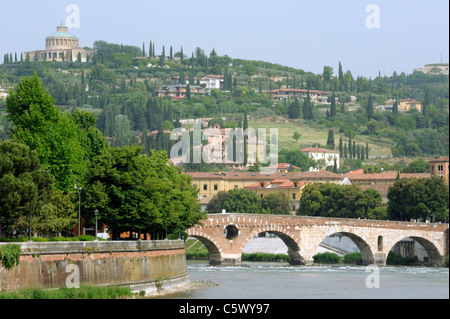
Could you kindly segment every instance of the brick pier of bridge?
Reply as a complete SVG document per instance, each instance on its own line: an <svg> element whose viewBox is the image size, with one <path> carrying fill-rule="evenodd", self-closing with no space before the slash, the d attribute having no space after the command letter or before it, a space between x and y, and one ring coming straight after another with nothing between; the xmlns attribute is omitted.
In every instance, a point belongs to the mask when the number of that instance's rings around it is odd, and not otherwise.
<svg viewBox="0 0 450 319"><path fill-rule="evenodd" d="M189 236L197 238L205 245L209 252L211 265L236 265L240 263L243 250L251 239L261 233L270 232L280 237L287 246L291 264L311 264L318 247L325 238L337 234L349 237L357 246L362 256L362 264L370 264L385 265L388 253L396 243L405 238L412 238L424 247L428 254L430 262L436 265L443 265L445 256L448 255L448 224L405 222L378 220L363 220L335 218L278 215L235 214L211 214L198 225L186 231Z"/></svg>

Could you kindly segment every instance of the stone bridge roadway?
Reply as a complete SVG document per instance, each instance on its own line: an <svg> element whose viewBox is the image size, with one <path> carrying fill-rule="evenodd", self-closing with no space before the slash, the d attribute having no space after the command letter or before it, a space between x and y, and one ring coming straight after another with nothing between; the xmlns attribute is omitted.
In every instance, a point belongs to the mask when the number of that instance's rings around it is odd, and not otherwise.
<svg viewBox="0 0 450 319"><path fill-rule="evenodd" d="M230 214L209 214L205 220L201 221L202 226L196 226L187 230L187 234L200 240L207 248L210 254L210 265L235 265L240 263L243 250L247 243L254 237L263 232L271 232L281 238L288 248L291 264L309 264L313 262L313 258L320 243L327 237L337 234L349 237L359 248L364 264L372 264L385 265L388 253L398 241L408 237L414 239L426 249L431 263L442 266L445 257L448 253L448 224L439 224L408 222L368 220L316 217L276 215Z"/></svg>

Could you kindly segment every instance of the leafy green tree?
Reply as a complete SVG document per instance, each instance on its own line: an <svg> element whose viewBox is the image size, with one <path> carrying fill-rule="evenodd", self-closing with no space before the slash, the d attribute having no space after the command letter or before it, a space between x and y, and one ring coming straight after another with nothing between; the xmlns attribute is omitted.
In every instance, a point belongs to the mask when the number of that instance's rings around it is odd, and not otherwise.
<svg viewBox="0 0 450 319"><path fill-rule="evenodd" d="M411 219L418 219L424 221L429 218L432 222L437 221L448 222L449 189L442 179L438 178L429 179L425 178L418 179L414 178L407 179L403 178L396 181L393 186L389 188L388 197L388 217L392 220L408 221Z"/></svg>
<svg viewBox="0 0 450 319"><path fill-rule="evenodd" d="M416 159L410 163L408 165L402 172L405 173L426 173L430 171L430 164L429 162L422 159L422 158L418 158Z"/></svg>
<svg viewBox="0 0 450 319"><path fill-rule="evenodd" d="M289 199L285 194L281 193L276 193L274 194L270 194L265 196L261 199L261 203L262 209L266 211L266 213L270 214L283 215L289 215L291 211L291 209L289 205Z"/></svg>
<svg viewBox="0 0 450 319"><path fill-rule="evenodd" d="M224 209L228 212L232 213L259 214L263 213L260 198L253 192L248 190L240 189L234 189L229 191L228 198L224 201L223 205L223 209Z"/></svg>
<svg viewBox="0 0 450 319"><path fill-rule="evenodd" d="M296 132L294 132L293 137L294 140L295 138L296 142L297 144L298 142L298 141L301 137L302 135L300 133Z"/></svg>
<svg viewBox="0 0 450 319"><path fill-rule="evenodd" d="M308 183L302 191L302 199L300 205L300 214L303 215L328 217L351 218L362 218L385 219L386 215L383 211L383 204L381 194L375 190L362 191L360 187L356 185L339 185L328 183L323 184L315 183Z"/></svg>
<svg viewBox="0 0 450 319"><path fill-rule="evenodd" d="M207 205L206 210L209 214L218 214L222 212L224 202L226 201L229 195L229 193L225 191L220 191L211 199Z"/></svg>
<svg viewBox="0 0 450 319"><path fill-rule="evenodd" d="M31 77L24 77L11 92L6 101L8 119L13 123L11 134L15 141L28 145L31 149L36 151L42 165L50 170L55 179L56 187L60 189L69 190L73 188L73 180L80 177L86 168L86 154L81 141L82 135L79 128L70 114L61 112L55 107L53 98L49 94L36 74Z"/></svg>
<svg viewBox="0 0 450 319"><path fill-rule="evenodd" d="M26 145L9 140L2 142L0 140L0 227L10 236L15 229L18 233L25 235L25 229L29 228L30 217L36 226L36 219L41 213L43 206L49 203L53 194L54 180L53 175L40 164L37 152L32 150Z"/></svg>
<svg viewBox="0 0 450 319"><path fill-rule="evenodd" d="M313 160L309 159L307 155L305 154L300 150L290 150L282 149L279 153L278 157L280 163L288 163L295 166L299 167L304 171L308 171L310 167L315 167L316 163Z"/></svg>
<svg viewBox="0 0 450 319"><path fill-rule="evenodd" d="M198 203L198 190L191 185L189 176L181 174L178 168L167 164L168 160L167 153L163 151L156 152L152 151L149 156L142 154L142 148L135 146L127 146L123 148L112 148L108 153L100 155L91 161L85 176L85 193L82 202L84 206L85 217L88 221L93 219L93 213L97 208L100 213L99 221L108 226L116 238L120 233L129 231L141 233L160 234L175 234L193 226L205 215L200 212L200 207Z"/></svg>

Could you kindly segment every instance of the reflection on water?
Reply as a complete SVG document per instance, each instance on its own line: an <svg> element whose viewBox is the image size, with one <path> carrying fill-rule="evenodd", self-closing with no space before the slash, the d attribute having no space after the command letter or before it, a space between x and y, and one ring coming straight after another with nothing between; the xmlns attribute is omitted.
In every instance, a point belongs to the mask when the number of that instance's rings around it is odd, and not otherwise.
<svg viewBox="0 0 450 319"><path fill-rule="evenodd" d="M207 299L317 299L326 298L343 299L381 298L385 299L404 298L415 298L420 299L429 298L436 299L449 298L449 268L387 266L379 267L379 288L368 288L367 284L368 276L375 276L374 271L366 271L367 267L342 265L336 266L323 265L311 266L292 266L286 263L265 263L247 262L235 267L210 267L206 261L188 261L188 269L191 281L210 281L218 285L176 295L172 298Z"/></svg>

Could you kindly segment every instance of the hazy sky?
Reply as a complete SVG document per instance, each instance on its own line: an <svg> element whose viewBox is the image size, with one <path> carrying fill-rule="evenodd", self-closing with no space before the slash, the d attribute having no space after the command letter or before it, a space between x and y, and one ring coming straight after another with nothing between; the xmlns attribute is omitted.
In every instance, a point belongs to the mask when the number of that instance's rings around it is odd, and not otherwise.
<svg viewBox="0 0 450 319"><path fill-rule="evenodd" d="M361 75L374 78L380 72L389 76L395 71L410 74L414 68L441 61L449 63L449 0L367 0L314 1L284 0L227 0L223 1L205 0L171 1L111 0L44 0L40 1L0 0L0 60L5 53L45 49L45 38L53 33L61 22L78 22L72 19L74 11L66 12L67 6L76 5L79 10L79 25L68 30L80 39L81 46L92 46L96 40L140 46L145 42L147 50L150 40L156 43L156 54L160 53L164 44L167 50L172 45L175 53L182 46L188 57L196 47L202 48L208 56L213 47L219 55L228 55L233 58L260 60L286 65L321 74L325 65L333 66L336 75L340 60L345 71L350 70L354 77ZM378 10L365 12L369 4L374 4Z"/></svg>

